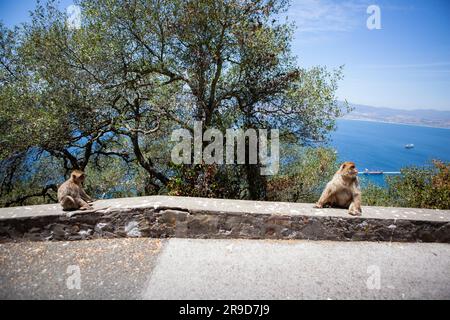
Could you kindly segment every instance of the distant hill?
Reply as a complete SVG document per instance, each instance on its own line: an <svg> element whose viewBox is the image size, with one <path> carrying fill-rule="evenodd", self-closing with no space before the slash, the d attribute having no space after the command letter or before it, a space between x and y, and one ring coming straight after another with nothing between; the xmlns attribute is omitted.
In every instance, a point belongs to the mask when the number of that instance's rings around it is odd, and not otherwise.
<svg viewBox="0 0 450 320"><path fill-rule="evenodd" d="M344 119L373 121L416 125L446 128L450 128L450 111L441 111L429 109L418 110L405 110L389 108L366 106L365 105L349 104L354 110L343 117Z"/></svg>

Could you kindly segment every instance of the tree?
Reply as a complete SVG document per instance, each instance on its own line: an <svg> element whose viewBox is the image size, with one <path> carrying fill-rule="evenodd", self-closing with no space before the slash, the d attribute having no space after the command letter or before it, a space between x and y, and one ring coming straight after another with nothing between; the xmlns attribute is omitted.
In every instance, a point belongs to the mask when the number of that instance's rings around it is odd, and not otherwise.
<svg viewBox="0 0 450 320"><path fill-rule="evenodd" d="M72 169L98 165L103 159L112 157L128 168L138 165L146 172L146 193L170 191L171 181L180 172L170 166L168 139L172 130L180 127L191 129L193 120L203 120L203 130L213 127L223 130L231 127L252 128L281 128L283 139L305 145L325 139L326 133L334 127L334 121L342 112L335 99L336 85L342 74L341 69L331 72L319 67L308 70L300 67L290 50L293 26L275 19L287 9L288 0L261 0L80 0L83 15L81 29L70 27L66 22L67 16L59 11L53 1L37 6L31 23L13 30L2 28L0 40L6 44L2 50L0 101L2 108L0 120L8 130L1 133L2 164L10 169L11 159L22 153L26 163L31 149L44 157L60 159L65 173ZM266 180L257 173L258 165L246 165L228 168L220 167L203 174L207 168L201 166L193 168L197 178L207 177L212 182L235 181L222 176L229 175L240 177L248 198L261 199L265 198Z"/></svg>
<svg viewBox="0 0 450 320"><path fill-rule="evenodd" d="M163 108L165 116L181 126L191 128L193 120L203 120L205 129L215 127L223 130L233 126L239 126L245 129L259 127L281 127L285 136L307 144L312 141L323 140L326 133L333 128L335 118L342 113L335 100L336 83L341 78L341 70L329 74L324 68L302 69L297 66L289 47L293 26L275 21L274 16L286 9L287 1L98 1L86 3L85 10L101 21L107 21L108 45L115 34L122 34L115 39L125 39L137 53L133 71L141 78L153 74L167 85L178 84L177 97L172 109ZM247 164L242 172L247 182L251 199L264 197L264 179L256 179L257 166Z"/></svg>

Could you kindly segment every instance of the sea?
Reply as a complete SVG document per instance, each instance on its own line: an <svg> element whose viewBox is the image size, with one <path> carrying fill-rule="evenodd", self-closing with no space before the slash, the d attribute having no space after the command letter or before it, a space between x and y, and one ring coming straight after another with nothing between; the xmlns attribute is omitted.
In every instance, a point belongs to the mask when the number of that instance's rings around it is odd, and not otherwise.
<svg viewBox="0 0 450 320"><path fill-rule="evenodd" d="M387 174L370 176L360 175L363 183L371 182L381 186L386 186L386 176L398 174L401 168L408 166L421 166L430 165L432 159L437 159L450 162L450 129L446 129L412 125L353 120L337 120L337 130L331 133L330 145L337 150L338 161L354 161L360 172L365 170L391 172ZM414 144L414 148L410 149L405 148L405 144Z"/></svg>

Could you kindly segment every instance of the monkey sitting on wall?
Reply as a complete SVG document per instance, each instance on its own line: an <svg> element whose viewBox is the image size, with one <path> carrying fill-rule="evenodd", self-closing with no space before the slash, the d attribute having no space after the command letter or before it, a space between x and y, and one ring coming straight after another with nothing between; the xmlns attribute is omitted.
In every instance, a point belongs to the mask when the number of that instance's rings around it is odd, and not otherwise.
<svg viewBox="0 0 450 320"><path fill-rule="evenodd" d="M320 208L327 206L350 209L349 210L348 214L357 216L362 214L361 205L361 193L357 176L358 172L353 162L344 162L327 185L315 207Z"/></svg>
<svg viewBox="0 0 450 320"><path fill-rule="evenodd" d="M75 210L89 210L94 208L88 203L94 201L91 197L87 195L83 188L83 183L85 179L85 173L79 170L75 170L71 173L71 177L58 188L58 201L62 206L64 211Z"/></svg>

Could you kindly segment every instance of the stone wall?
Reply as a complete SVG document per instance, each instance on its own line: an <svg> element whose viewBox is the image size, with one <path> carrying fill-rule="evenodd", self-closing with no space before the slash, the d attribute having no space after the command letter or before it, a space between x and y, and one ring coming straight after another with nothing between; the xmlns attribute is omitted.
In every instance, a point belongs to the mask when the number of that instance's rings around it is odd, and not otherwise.
<svg viewBox="0 0 450 320"><path fill-rule="evenodd" d="M65 213L56 205L10 208L0 209L0 241L40 241L81 240L103 238L143 237L162 238L174 237L185 238L211 238L220 239L231 238L254 239L294 239L358 241L439 242L450 243L450 210L435 210L367 207L363 207L363 216L355 217L348 215L346 210L332 209L314 209L312 204L301 204L210 199L156 196L152 197L106 200L96 202L94 211Z"/></svg>

